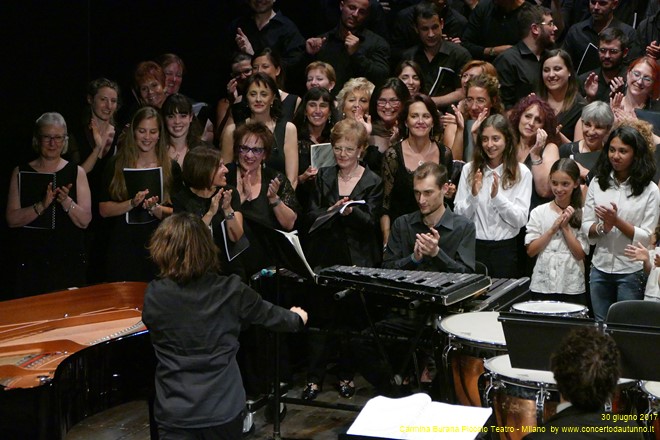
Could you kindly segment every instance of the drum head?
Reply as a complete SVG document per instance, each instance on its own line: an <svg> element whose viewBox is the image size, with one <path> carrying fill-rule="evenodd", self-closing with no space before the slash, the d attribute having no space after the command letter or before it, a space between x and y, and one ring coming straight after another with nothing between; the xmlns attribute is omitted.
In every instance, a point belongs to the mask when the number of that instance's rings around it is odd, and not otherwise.
<svg viewBox="0 0 660 440"><path fill-rule="evenodd" d="M507 382L507 379L513 383L527 385L536 388L536 384L546 384L549 388L556 389L556 384L552 371L530 370L511 367L509 355L501 355L489 359L484 362L484 368L489 372L496 374L500 380Z"/></svg>
<svg viewBox="0 0 660 440"><path fill-rule="evenodd" d="M506 342L501 323L497 320L499 316L499 312L472 312L449 316L441 320L439 324L440 329L447 334L464 340L492 345L506 346Z"/></svg>
<svg viewBox="0 0 660 440"><path fill-rule="evenodd" d="M555 301L528 301L515 304L512 306L512 310L524 313L551 315L570 315L582 313L586 311L586 307L579 304Z"/></svg>
<svg viewBox="0 0 660 440"><path fill-rule="evenodd" d="M641 385L642 390L648 395L657 399L660 399L660 382L654 381L644 381Z"/></svg>

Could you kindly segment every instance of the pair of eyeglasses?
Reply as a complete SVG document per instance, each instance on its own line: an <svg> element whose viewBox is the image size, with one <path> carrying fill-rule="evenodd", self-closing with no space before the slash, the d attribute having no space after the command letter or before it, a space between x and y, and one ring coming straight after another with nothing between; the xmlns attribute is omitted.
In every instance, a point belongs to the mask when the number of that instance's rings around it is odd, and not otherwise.
<svg viewBox="0 0 660 440"><path fill-rule="evenodd" d="M245 155L249 153L251 153L256 156L259 156L265 153L265 148L261 147L250 147L246 145L242 145L238 147L238 149L239 153Z"/></svg>
<svg viewBox="0 0 660 440"><path fill-rule="evenodd" d="M389 103L391 107L396 107L400 106L401 102L398 98L384 99L386 98L380 98L378 99L377 100L377 105L380 107L384 107Z"/></svg>
<svg viewBox="0 0 660 440"><path fill-rule="evenodd" d="M647 75L644 75L640 72L636 70L632 70L631 73L633 77L633 81L637 81L642 80L642 82L646 84L650 84L654 81L652 77Z"/></svg>
<svg viewBox="0 0 660 440"><path fill-rule="evenodd" d="M611 55L616 55L620 53L621 51L620 49L612 48L600 48L598 49L599 53L604 55L608 53Z"/></svg>
<svg viewBox="0 0 660 440"><path fill-rule="evenodd" d="M548 22L540 22L536 24L542 25L546 25L552 27L556 26L555 25L554 21L552 20Z"/></svg>
<svg viewBox="0 0 660 440"><path fill-rule="evenodd" d="M54 136L46 135L40 135L40 140L43 142L49 143L52 141L56 143L56 144L60 144L64 142L68 137L67 135L58 135Z"/></svg>
<svg viewBox="0 0 660 440"><path fill-rule="evenodd" d="M253 72L253 68L251 67L236 72L232 72L233 77L236 78L243 76L250 76Z"/></svg>
<svg viewBox="0 0 660 440"><path fill-rule="evenodd" d="M338 154L344 152L348 154L352 154L356 152L357 149L353 147L347 147L333 146L333 151Z"/></svg>

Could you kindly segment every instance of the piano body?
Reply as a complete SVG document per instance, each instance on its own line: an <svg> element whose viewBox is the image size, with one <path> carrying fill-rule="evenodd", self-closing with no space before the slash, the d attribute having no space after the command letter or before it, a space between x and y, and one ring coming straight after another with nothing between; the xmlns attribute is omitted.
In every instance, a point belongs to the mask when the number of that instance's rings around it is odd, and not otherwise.
<svg viewBox="0 0 660 440"><path fill-rule="evenodd" d="M147 397L153 386L155 359L147 330L140 319L146 283L125 282L105 284L0 302L0 430L3 438L60 440L74 424L86 417L125 401Z"/></svg>

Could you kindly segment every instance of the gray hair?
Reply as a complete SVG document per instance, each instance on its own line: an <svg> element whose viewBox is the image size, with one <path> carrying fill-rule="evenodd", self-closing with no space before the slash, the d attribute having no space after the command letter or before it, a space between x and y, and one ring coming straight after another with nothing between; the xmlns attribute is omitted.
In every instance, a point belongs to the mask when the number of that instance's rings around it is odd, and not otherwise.
<svg viewBox="0 0 660 440"><path fill-rule="evenodd" d="M32 144L33 149L38 153L40 152L40 140L41 130L43 127L51 125L63 127L65 131L66 140L65 139L61 154L67 153L68 147L68 140L67 125L64 118L60 113L54 112L46 112L39 117L35 122L35 128L33 133Z"/></svg>
<svg viewBox="0 0 660 440"><path fill-rule="evenodd" d="M583 108L581 118L583 122L592 122L599 126L604 127L611 128L614 122L614 115L609 105L601 101L594 101Z"/></svg>

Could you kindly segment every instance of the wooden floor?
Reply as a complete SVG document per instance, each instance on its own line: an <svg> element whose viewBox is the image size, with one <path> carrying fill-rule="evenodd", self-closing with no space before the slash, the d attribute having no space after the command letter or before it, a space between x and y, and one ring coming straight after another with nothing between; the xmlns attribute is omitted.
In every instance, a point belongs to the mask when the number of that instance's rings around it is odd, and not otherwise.
<svg viewBox="0 0 660 440"><path fill-rule="evenodd" d="M66 440L150 440L147 403L143 401L134 401L110 409L86 419L76 425L66 436ZM345 432L357 415L357 412L320 408L287 403L287 412L280 429L281 437L293 439L336 440L339 433ZM328 382L324 384L324 389L316 399L320 402L335 403L359 406L364 405L369 398L373 397L373 389L360 377L356 377L356 395L350 399L340 398L332 383ZM273 425L265 421L265 408L260 408L255 415L255 431L245 439L262 439L273 438ZM294 388L287 393L288 397L299 398L304 385L301 379Z"/></svg>

